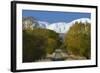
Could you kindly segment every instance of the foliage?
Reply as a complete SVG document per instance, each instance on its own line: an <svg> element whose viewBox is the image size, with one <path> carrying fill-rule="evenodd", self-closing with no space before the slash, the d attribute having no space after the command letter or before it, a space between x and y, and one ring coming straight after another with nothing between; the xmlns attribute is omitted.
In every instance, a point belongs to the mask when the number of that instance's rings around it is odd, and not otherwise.
<svg viewBox="0 0 100 73"><path fill-rule="evenodd" d="M41 57L45 57L46 52L45 52L44 48L45 50L45 46L43 45L47 44L45 42L45 38L42 36L38 36L34 35L32 31L23 31L23 62L30 62L35 61L41 58Z"/></svg>
<svg viewBox="0 0 100 73"><path fill-rule="evenodd" d="M23 30L23 62L31 62L36 61L42 58L45 58L46 56L46 54L51 53L58 47L59 43L59 37L57 33L51 30L45 29L37 28L33 30Z"/></svg>
<svg viewBox="0 0 100 73"><path fill-rule="evenodd" d="M91 34L90 29L90 24L86 22L86 23L79 22L81 23L76 22L69 30L66 34L64 44L65 45L68 52L68 53L81 56L85 56L87 59L90 58L91 43L91 37L90 34L91 36L90 32Z"/></svg>
<svg viewBox="0 0 100 73"><path fill-rule="evenodd" d="M37 28L33 30L33 32L34 34L39 36L40 35L41 35L46 38L46 53L52 53L55 49L59 47L60 43L59 38L59 34L58 34L55 32L51 30L47 29L38 28L37 30Z"/></svg>

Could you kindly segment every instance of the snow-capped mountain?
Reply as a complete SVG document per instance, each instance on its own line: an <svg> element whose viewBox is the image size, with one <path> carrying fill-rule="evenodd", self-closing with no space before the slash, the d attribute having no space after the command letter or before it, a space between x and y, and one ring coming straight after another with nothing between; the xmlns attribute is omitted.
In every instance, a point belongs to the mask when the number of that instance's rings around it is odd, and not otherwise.
<svg viewBox="0 0 100 73"><path fill-rule="evenodd" d="M44 28L48 28L46 27L50 24L48 22L42 21L38 21L39 27Z"/></svg>
<svg viewBox="0 0 100 73"><path fill-rule="evenodd" d="M65 32L65 28L66 30L65 25L68 23L62 22L56 22L58 23L53 23L48 26L47 29L50 29L56 31L58 33L60 33Z"/></svg>
<svg viewBox="0 0 100 73"><path fill-rule="evenodd" d="M48 29L56 31L58 33L63 33L67 32L72 25L76 22L80 22L85 23L86 22L91 23L91 20L88 18L79 18L81 19L77 19L72 21L68 23L64 22L58 22L50 24L50 23L43 21L38 21L39 27Z"/></svg>
<svg viewBox="0 0 100 73"><path fill-rule="evenodd" d="M85 23L86 22L91 23L91 20L88 18L82 18L74 20L68 23L66 22L58 22L50 24L50 23L43 21L37 21L35 18L31 17L23 17L23 23L22 21L23 25L23 29L27 29L27 28L31 29L38 28L44 28L56 31L58 33L66 33L72 25L76 22L80 22Z"/></svg>
<svg viewBox="0 0 100 73"><path fill-rule="evenodd" d="M67 32L72 25L76 22L81 22L85 23L86 22L91 23L90 19L88 18L79 18L81 19L77 19L72 21L68 23L64 22L61 22L53 23L47 26L47 29L53 30L57 32L58 33L63 33Z"/></svg>
<svg viewBox="0 0 100 73"><path fill-rule="evenodd" d="M72 21L73 23L78 22L86 23L85 22L91 23L91 20L88 18L79 18L81 19L77 19Z"/></svg>

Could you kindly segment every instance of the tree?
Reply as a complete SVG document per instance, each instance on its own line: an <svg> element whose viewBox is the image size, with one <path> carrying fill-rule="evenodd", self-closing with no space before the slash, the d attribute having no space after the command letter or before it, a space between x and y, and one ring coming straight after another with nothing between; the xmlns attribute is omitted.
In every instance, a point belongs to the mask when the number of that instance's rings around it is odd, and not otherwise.
<svg viewBox="0 0 100 73"><path fill-rule="evenodd" d="M45 52L44 48L45 50L45 43L46 45L45 38L42 36L37 36L32 33L34 32L27 30L29 31L23 31L23 62L33 62L38 60L42 58L43 57L45 57L46 52Z"/></svg>
<svg viewBox="0 0 100 73"><path fill-rule="evenodd" d="M35 28L32 30L23 30L23 62L33 62L38 60L42 58L46 58L46 55L52 53L59 45L59 35L55 32L51 30L40 28Z"/></svg>
<svg viewBox="0 0 100 73"><path fill-rule="evenodd" d="M52 30L40 28L37 29L37 28L33 30L33 33L36 35L40 36L41 35L46 38L46 53L48 54L52 53L55 49L59 47L60 43L59 38L59 34Z"/></svg>
<svg viewBox="0 0 100 73"><path fill-rule="evenodd" d="M74 24L73 25L66 34L64 44L65 45L68 52L68 53L80 56L83 56L87 58L88 60L90 57L91 43L91 35L90 37L91 30L90 29L91 25L88 23L87 22L85 23L80 22L80 23L77 22Z"/></svg>

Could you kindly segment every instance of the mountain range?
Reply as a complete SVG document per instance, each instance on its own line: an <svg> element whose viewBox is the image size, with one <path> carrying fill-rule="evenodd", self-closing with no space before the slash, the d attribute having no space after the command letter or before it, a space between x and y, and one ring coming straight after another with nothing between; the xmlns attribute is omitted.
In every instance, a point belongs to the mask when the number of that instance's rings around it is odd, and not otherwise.
<svg viewBox="0 0 100 73"><path fill-rule="evenodd" d="M91 20L88 18L79 18L81 19L77 19L72 21L68 23L66 22L61 22L51 23L51 24L47 22L43 21L38 21L39 25L39 27L48 29L56 31L58 33L66 33L72 25L76 22L80 22L85 23L86 22L91 23Z"/></svg>

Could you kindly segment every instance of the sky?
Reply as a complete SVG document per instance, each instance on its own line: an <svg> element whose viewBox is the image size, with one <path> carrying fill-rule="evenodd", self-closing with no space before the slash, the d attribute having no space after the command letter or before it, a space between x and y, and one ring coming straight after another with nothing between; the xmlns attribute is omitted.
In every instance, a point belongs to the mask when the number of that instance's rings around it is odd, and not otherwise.
<svg viewBox="0 0 100 73"><path fill-rule="evenodd" d="M82 13L78 12L65 12L51 11L44 11L30 10L23 10L22 13L22 17L29 17L29 16L33 17L37 20L40 21L44 21L49 23L62 22L67 22L67 23L72 21L76 19L83 18L90 18L91 20L91 13L84 13L80 12Z"/></svg>

